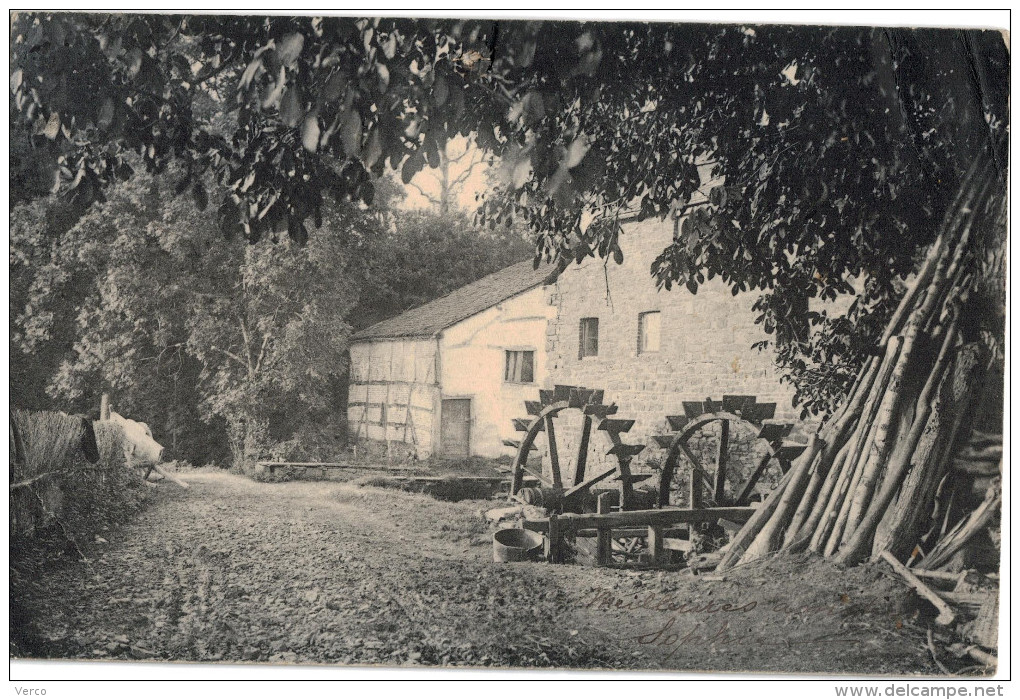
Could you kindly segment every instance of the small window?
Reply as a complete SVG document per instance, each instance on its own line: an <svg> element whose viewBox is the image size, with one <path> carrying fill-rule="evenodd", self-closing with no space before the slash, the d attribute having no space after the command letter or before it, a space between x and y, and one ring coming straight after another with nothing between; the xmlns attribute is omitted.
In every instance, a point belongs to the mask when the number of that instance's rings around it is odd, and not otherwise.
<svg viewBox="0 0 1020 700"><path fill-rule="evenodd" d="M598 355L598 342L599 318L581 318L580 323L579 358Z"/></svg>
<svg viewBox="0 0 1020 700"><path fill-rule="evenodd" d="M647 353L658 352L660 349L660 340L661 316L659 311L652 311L639 314L638 323L638 353Z"/></svg>
<svg viewBox="0 0 1020 700"><path fill-rule="evenodd" d="M506 359L504 381L514 383L534 383L534 351L518 350L506 350Z"/></svg>

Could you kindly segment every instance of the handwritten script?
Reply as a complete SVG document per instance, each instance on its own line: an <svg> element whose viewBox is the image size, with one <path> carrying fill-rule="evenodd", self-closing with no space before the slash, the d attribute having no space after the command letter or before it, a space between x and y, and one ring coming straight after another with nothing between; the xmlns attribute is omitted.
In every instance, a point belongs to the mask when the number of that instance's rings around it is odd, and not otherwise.
<svg viewBox="0 0 1020 700"><path fill-rule="evenodd" d="M715 647L781 643L791 648L797 645L851 645L863 643L860 633L849 629L841 621L860 613L897 616L883 599L852 599L844 593L823 604L801 605L782 600L765 600L743 598L731 601L686 599L681 594L651 590L628 596L608 589L599 589L587 601L583 607L626 614L633 622L620 629L622 640L665 652L667 661L688 647Z"/></svg>

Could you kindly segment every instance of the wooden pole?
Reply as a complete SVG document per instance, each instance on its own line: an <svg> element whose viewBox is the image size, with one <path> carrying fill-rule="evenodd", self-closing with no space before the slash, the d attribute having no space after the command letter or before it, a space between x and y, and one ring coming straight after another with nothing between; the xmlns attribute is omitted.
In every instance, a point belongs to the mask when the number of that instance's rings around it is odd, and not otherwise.
<svg viewBox="0 0 1020 700"><path fill-rule="evenodd" d="M612 531L610 527L603 526L597 528L597 564L600 566L607 566L612 563Z"/></svg>
<svg viewBox="0 0 1020 700"><path fill-rule="evenodd" d="M549 516L546 546L546 558L548 563L559 563L561 559L560 532L557 515L555 513Z"/></svg>
<svg viewBox="0 0 1020 700"><path fill-rule="evenodd" d="M656 566L664 563L665 554L663 532L662 526L650 525L647 530L647 547L651 557L651 563Z"/></svg>
<svg viewBox="0 0 1020 700"><path fill-rule="evenodd" d="M891 565L893 569L921 595L930 601L940 611L935 623L941 625L949 625L954 621L955 615L951 608L930 588L900 562L889 551L883 551L880 556Z"/></svg>
<svg viewBox="0 0 1020 700"><path fill-rule="evenodd" d="M725 505L725 486L730 424L729 420L723 420L720 424L720 431L716 459L716 471L714 477L714 481L713 498L716 505Z"/></svg>
<svg viewBox="0 0 1020 700"><path fill-rule="evenodd" d="M105 421L110 420L111 409L110 404L110 394L104 392L101 396L100 412L99 419Z"/></svg>

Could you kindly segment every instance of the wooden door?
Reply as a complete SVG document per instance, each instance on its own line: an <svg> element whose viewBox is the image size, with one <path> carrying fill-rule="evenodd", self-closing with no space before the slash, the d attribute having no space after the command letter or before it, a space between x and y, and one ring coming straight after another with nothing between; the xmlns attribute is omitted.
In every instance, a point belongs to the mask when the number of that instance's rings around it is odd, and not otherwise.
<svg viewBox="0 0 1020 700"><path fill-rule="evenodd" d="M470 399L443 399L441 413L441 446L442 454L449 457L467 457L470 453Z"/></svg>

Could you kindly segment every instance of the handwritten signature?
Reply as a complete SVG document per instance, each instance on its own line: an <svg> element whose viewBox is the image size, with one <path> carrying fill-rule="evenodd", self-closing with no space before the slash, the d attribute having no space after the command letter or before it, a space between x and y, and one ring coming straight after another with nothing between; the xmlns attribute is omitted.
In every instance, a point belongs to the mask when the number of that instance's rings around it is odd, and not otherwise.
<svg viewBox="0 0 1020 700"><path fill-rule="evenodd" d="M670 659L683 649L690 646L710 646L760 644L774 644L777 639L767 636L744 633L731 629L729 620L724 620L717 627L697 621L685 631L676 614L666 619L660 627L651 631L625 638L640 645L669 649L669 653L664 657L664 661ZM862 643L860 639L833 633L828 634L810 635L806 638L793 640L787 639L781 640L788 646L807 644L855 644Z"/></svg>

